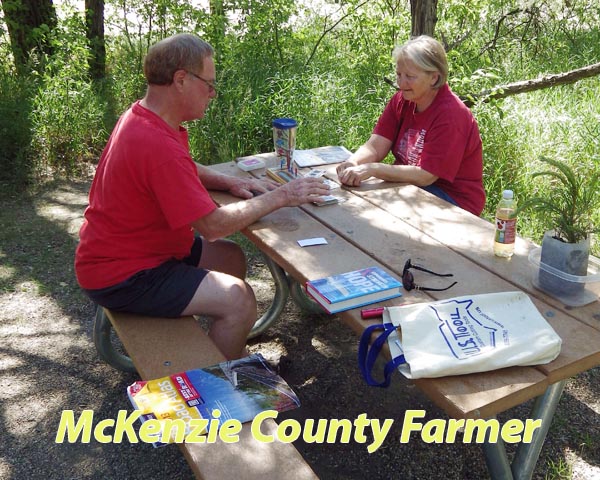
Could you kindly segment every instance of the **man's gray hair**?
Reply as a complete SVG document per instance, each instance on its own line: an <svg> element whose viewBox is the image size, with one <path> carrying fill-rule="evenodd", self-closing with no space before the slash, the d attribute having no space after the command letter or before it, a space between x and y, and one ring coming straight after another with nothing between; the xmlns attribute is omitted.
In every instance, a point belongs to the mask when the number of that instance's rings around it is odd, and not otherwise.
<svg viewBox="0 0 600 480"><path fill-rule="evenodd" d="M195 35L191 34L177 34L160 41L150 47L144 61L144 74L148 84L159 85L171 85L174 73L178 70L188 70L198 74L202 74L202 69L205 58L214 56L214 50L212 46Z"/></svg>

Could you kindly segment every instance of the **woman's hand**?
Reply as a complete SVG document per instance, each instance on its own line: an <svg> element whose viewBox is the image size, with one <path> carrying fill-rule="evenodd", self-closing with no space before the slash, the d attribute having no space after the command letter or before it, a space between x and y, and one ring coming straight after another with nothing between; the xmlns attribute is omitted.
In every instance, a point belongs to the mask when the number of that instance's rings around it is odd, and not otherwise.
<svg viewBox="0 0 600 480"><path fill-rule="evenodd" d="M359 187L362 181L373 176L371 172L372 168L372 164L353 165L349 165L340 171L340 168L345 164L341 164L337 169L338 177L341 183L345 185Z"/></svg>
<svg viewBox="0 0 600 480"><path fill-rule="evenodd" d="M336 172L339 178L341 176L344 171L348 168L355 166L356 166L356 163L349 161L344 161L336 167Z"/></svg>

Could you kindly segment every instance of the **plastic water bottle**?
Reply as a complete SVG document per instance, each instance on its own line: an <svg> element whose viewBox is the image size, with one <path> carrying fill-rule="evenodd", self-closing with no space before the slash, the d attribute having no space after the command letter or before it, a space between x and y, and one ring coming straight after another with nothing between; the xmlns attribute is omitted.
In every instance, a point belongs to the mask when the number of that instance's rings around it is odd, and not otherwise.
<svg viewBox="0 0 600 480"><path fill-rule="evenodd" d="M512 190L504 190L500 201L497 206L495 220L496 224L494 248L494 255L501 257L509 258L513 255L516 236L516 225L517 221L516 212L517 206Z"/></svg>

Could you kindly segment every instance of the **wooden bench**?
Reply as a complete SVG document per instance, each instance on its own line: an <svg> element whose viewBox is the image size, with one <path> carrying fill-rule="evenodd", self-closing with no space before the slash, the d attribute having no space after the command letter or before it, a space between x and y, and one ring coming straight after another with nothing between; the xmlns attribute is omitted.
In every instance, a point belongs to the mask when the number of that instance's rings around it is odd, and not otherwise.
<svg viewBox="0 0 600 480"><path fill-rule="evenodd" d="M128 366L127 357L113 356L110 363L118 368L131 370L133 366L143 380L158 378L182 371L217 364L225 359L194 317L168 318L147 317L113 312L106 309L99 309L94 330L94 340L103 358L110 347L110 326L105 318L109 319L133 364ZM218 441L212 444L178 444L197 478L206 479L240 478L265 480L285 478L302 479L314 479L318 478L293 445L279 442L263 443L253 439L248 422L241 431L239 443L229 444ZM274 420L270 420L262 423L262 433L274 435L277 426Z"/></svg>

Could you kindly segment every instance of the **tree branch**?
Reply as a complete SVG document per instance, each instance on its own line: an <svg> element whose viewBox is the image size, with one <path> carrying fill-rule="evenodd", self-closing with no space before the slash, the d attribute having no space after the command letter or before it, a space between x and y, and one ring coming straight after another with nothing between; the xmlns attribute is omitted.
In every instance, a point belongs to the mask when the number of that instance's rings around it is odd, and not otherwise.
<svg viewBox="0 0 600 480"><path fill-rule="evenodd" d="M497 86L491 89L485 90L477 94L468 94L460 97L463 102L466 106L471 107L476 103L481 102L485 103L495 99L501 99L512 95L539 90L556 86L575 83L580 80L598 75L600 75L600 63L590 65L570 71L558 74L550 74L537 79L520 81L504 85ZM398 88L394 81L384 77L383 81L397 90Z"/></svg>
<svg viewBox="0 0 600 480"><path fill-rule="evenodd" d="M323 32L315 44L313 48L309 57L305 63L305 67L308 66L312 59L316 53L318 47L327 34L329 33L346 18L361 7L369 2L369 0L365 0L365 1L361 3L351 10L343 15L343 16L331 25L330 27L324 28Z"/></svg>
<svg viewBox="0 0 600 480"><path fill-rule="evenodd" d="M470 107L477 102L488 102L494 99L499 99L518 94L543 89L560 85L571 84L585 78L589 78L600 74L600 63L591 65L563 73L546 75L538 79L520 81L509 84L497 86L474 95L466 95L461 98L466 105Z"/></svg>
<svg viewBox="0 0 600 480"><path fill-rule="evenodd" d="M502 24L511 16L517 15L517 14L521 13L522 9L514 9L504 15L497 21L493 38L484 45L480 51L480 56L489 49L494 49L498 40L500 36L500 32Z"/></svg>

